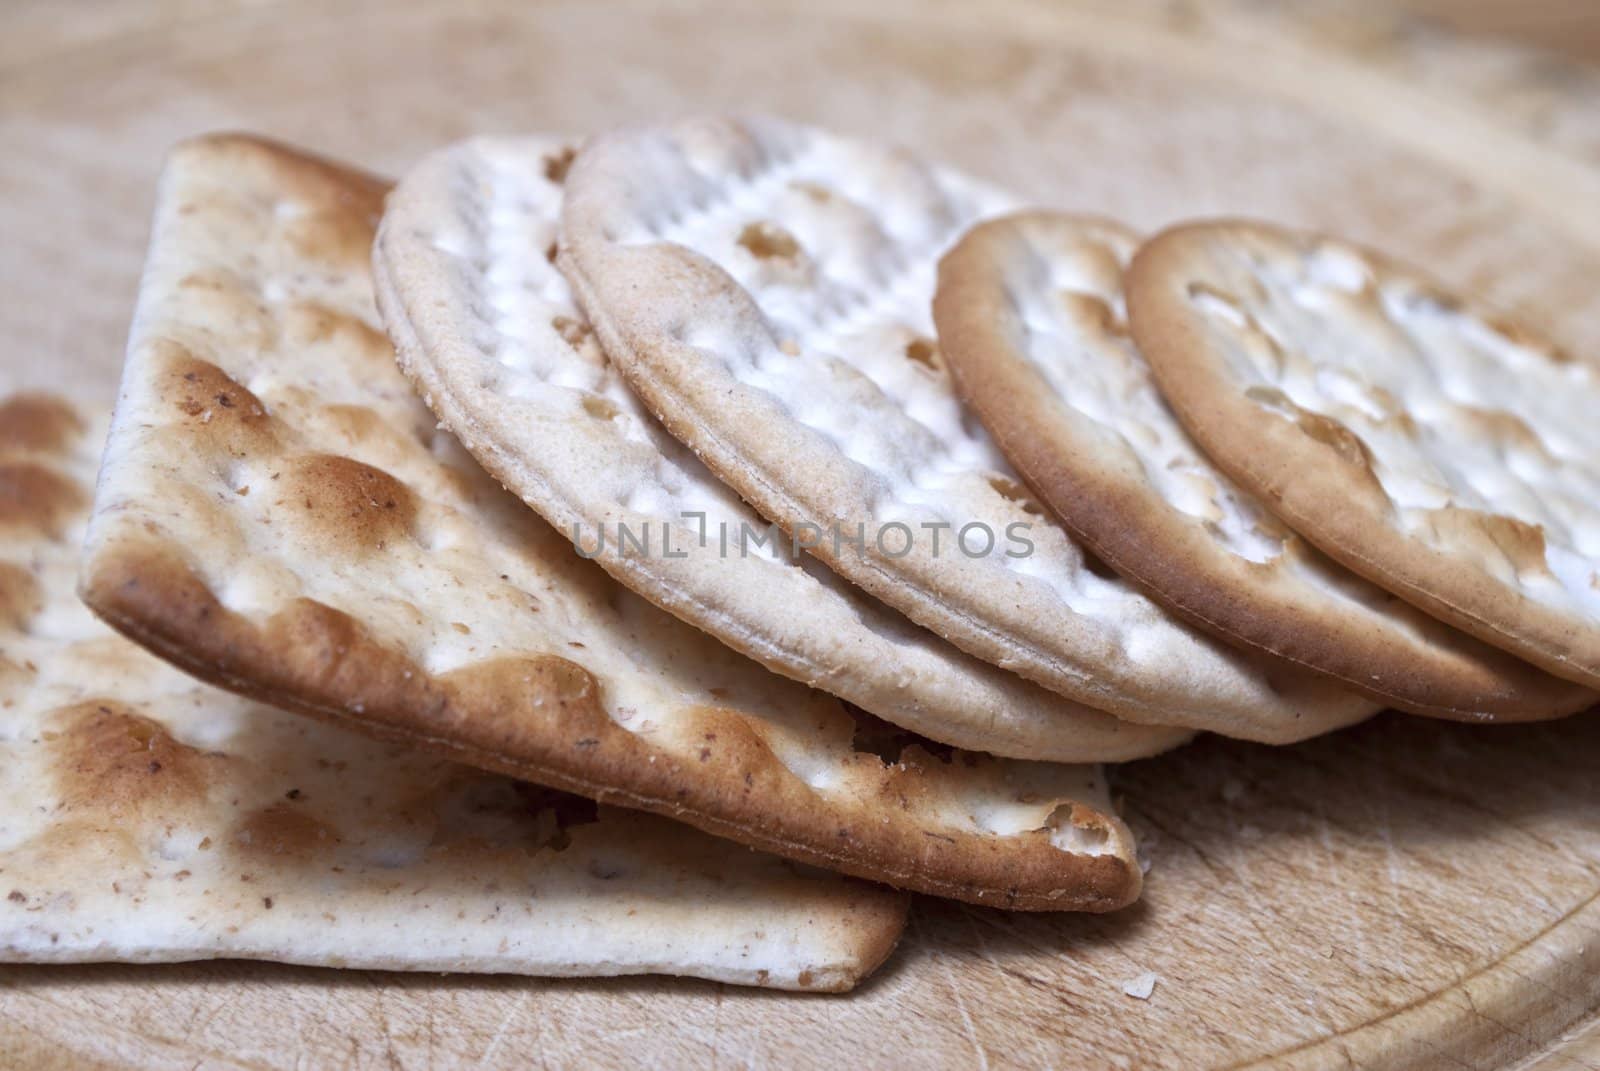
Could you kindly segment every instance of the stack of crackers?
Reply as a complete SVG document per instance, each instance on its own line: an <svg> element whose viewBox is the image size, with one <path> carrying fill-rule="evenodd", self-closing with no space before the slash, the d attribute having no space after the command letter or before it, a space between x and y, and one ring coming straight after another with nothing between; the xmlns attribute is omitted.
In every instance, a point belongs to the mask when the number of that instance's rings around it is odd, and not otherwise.
<svg viewBox="0 0 1600 1071"><path fill-rule="evenodd" d="M37 393L0 400L0 957L22 961L156 961L225 956L332 965L587 976L658 971L791 989L848 990L889 956L905 922L908 891L1015 910L1112 911L1138 898L1143 871L1100 767L1176 748L1200 730L1286 745L1390 709L1479 723L1550 719L1593 707L1600 675L1600 372L1371 251L1258 222L1194 221L1145 239L1110 220L1044 211L910 153L768 118L707 118L617 130L579 146L544 137L473 139L428 156L398 184L248 135L208 136L177 147L166 164L116 412L110 421Z"/></svg>

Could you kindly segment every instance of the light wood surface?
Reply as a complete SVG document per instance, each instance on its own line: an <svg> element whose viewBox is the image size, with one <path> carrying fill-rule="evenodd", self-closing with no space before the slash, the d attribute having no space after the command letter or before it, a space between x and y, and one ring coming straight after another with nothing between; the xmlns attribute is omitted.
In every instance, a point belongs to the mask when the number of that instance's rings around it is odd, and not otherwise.
<svg viewBox="0 0 1600 1071"><path fill-rule="evenodd" d="M474 131L573 131L695 108L760 108L909 142L1054 205L1108 212L1145 227L1188 214L1234 210L1337 229L1415 260L1534 317L1579 351L1600 352L1600 96L1593 79L1531 56L1402 31L1342 8L1249 4L1249 13L1164 2L1005 5L700 2L663 9L625 3L506 3L440 7L409 3L98 6L12 5L0 47L0 355L20 377L110 404L162 150L182 135L219 127L256 129L392 173L437 143ZM319 971L258 964L0 969L0 1066L478 1066L1212 1067L1600 1067L1600 716L1547 726L1483 729L1388 716L1329 739L1277 750L1213 740L1117 771L1115 783L1152 864L1145 901L1113 917L1022 916L922 900L897 958L863 990L841 999L791 996L664 979L584 982ZM1149 971L1159 979L1146 1001L1125 995L1124 985Z"/></svg>

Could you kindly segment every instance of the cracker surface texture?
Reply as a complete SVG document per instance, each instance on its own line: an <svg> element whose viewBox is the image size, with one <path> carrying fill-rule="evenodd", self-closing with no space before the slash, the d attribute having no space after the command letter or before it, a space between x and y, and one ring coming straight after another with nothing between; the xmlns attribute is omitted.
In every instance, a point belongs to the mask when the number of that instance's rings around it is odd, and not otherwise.
<svg viewBox="0 0 1600 1071"><path fill-rule="evenodd" d="M75 597L79 552L104 431L74 406L48 395L0 397L0 962L163 962L228 957L357 968L564 975L677 974L782 988L847 990L889 954L904 923L904 895L744 849L659 817L595 804L267 707L198 682L104 627Z"/></svg>
<svg viewBox="0 0 1600 1071"><path fill-rule="evenodd" d="M941 262L934 312L942 348L962 395L980 415L1008 458L1059 518L1103 560L1199 627L1323 672L1381 701L1416 713L1469 720L1527 720L1560 716L1593 705L1596 695L1451 628L1323 556L1211 463L1166 404L1127 328L1123 276L1139 240L1130 230L1108 220L1035 212L993 220L970 231Z"/></svg>
<svg viewBox="0 0 1600 1071"><path fill-rule="evenodd" d="M93 608L116 627L207 681L312 715L432 747L458 760L612 803L654 811L781 855L922 891L1015 908L1109 910L1135 898L1141 882L1129 832L1111 810L1099 769L957 754L856 714L831 697L779 677L629 592L486 475L412 392L376 319L369 253L387 185L328 162L250 138L212 137L178 147L166 167L124 376L89 534L83 593Z"/></svg>
<svg viewBox="0 0 1600 1071"><path fill-rule="evenodd" d="M787 529L867 530L864 550L822 540L811 551L845 577L962 648L1086 704L1137 722L1182 725L1284 743L1351 723L1373 712L1377 704L1283 662L1240 652L1187 626L1097 563L1035 504L974 415L960 405L938 351L929 310L939 255L969 224L1010 207L1010 198L901 151L771 119L708 119L617 131L586 144L568 172L562 222L562 265L611 359L666 427L755 508Z"/></svg>
<svg viewBox="0 0 1600 1071"><path fill-rule="evenodd" d="M1564 678L1600 688L1600 365L1568 355L1527 328L1501 319L1376 253L1317 235L1246 221L1192 223L1160 234L1136 255L1127 284L1131 329L1179 419L1222 469L1329 556L1436 617Z"/></svg>
<svg viewBox="0 0 1600 1071"><path fill-rule="evenodd" d="M879 717L947 744L1015 757L1070 762L1127 760L1164 750L1188 738L1180 728L1136 725L1066 699L956 649L838 578L820 562L799 553L651 417L610 364L552 260L564 175L573 150L548 138L475 139L435 153L421 163L390 193L374 250L378 305L407 375L442 422L487 470L634 591L783 675L837 695Z"/></svg>

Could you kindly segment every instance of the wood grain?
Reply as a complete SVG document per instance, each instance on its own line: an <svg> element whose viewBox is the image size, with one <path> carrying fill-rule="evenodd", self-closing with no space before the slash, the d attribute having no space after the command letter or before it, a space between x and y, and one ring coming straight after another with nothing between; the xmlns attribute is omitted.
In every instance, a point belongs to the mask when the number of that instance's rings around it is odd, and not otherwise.
<svg viewBox="0 0 1600 1071"><path fill-rule="evenodd" d="M1349 232L1540 319L1573 348L1599 353L1600 154L1587 81L1541 80L1559 137L1485 101L1487 81L1418 74L1438 54L1442 69L1479 70L1450 57L1458 44L1376 30L1354 35L1324 7L1298 17L1163 3L1011 4L1003 17L958 5L698 2L666 9L637 4L483 2L449 9L377 3L106 7L103 21L65 19L23 2L0 54L0 263L0 352L19 377L110 403L162 152L174 139L208 128L249 127L393 173L436 143L473 131L572 131L694 108L759 108L906 141L1054 205L1114 213L1141 227L1199 212L1242 211ZM0 969L0 1065L282 1067L301 1062L355 1066L697 1065L1187 1067L1502 1067L1600 1067L1600 884L1600 718L1487 730L1387 716L1331 738L1279 751L1217 740L1119 770L1116 783L1153 864L1143 904L1111 917L1025 917L922 900L903 951L866 989L844 999L794 997L671 980L578 982L317 971L258 964ZM1124 984L1150 971L1159 978L1147 1001L1124 995Z"/></svg>

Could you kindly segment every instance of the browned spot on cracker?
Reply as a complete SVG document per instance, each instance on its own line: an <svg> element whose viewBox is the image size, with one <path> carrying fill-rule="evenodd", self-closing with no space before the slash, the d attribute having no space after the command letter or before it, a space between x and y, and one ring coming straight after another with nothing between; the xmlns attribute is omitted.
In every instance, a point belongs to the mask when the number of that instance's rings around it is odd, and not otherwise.
<svg viewBox="0 0 1600 1071"><path fill-rule="evenodd" d="M1003 497L1019 506L1024 513L1035 516L1043 515L1043 509L1032 497L1024 487L1015 480L1002 474L992 474L987 479L990 486Z"/></svg>
<svg viewBox="0 0 1600 1071"><path fill-rule="evenodd" d="M905 355L909 360L935 372L941 371L943 366L937 345L933 340L921 336L917 336L908 341L904 348Z"/></svg>
<svg viewBox="0 0 1600 1071"><path fill-rule="evenodd" d="M9 658L0 651L0 685L16 687L20 686L37 674L37 667L30 661L20 663Z"/></svg>
<svg viewBox="0 0 1600 1071"><path fill-rule="evenodd" d="M563 184L575 157L575 150L570 147L565 147L558 152L545 156L543 160L543 172L546 179L553 184Z"/></svg>
<svg viewBox="0 0 1600 1071"><path fill-rule="evenodd" d="M341 355L357 352L370 359L388 362L394 360L394 350L386 335L356 317L317 302L297 302L284 311L284 337L288 343L299 346L336 344Z"/></svg>
<svg viewBox="0 0 1600 1071"><path fill-rule="evenodd" d="M1203 281L1194 281L1187 284L1186 291L1189 299L1209 311L1227 310L1230 315L1242 321L1248 318L1236 296L1224 290Z"/></svg>
<svg viewBox="0 0 1600 1071"><path fill-rule="evenodd" d="M28 621L42 609L42 602L37 582L29 571L12 563L0 562L0 627L16 630L24 628Z"/></svg>
<svg viewBox="0 0 1600 1071"><path fill-rule="evenodd" d="M230 840L234 847L243 854L254 856L283 856L308 857L339 843L341 838L335 830L289 803L280 802L248 814L232 831Z"/></svg>
<svg viewBox="0 0 1600 1071"><path fill-rule="evenodd" d="M594 394L585 394L582 399L582 407L589 416L602 420L614 419L620 412L616 405L603 396Z"/></svg>
<svg viewBox="0 0 1600 1071"><path fill-rule="evenodd" d="M812 182L797 181L790 184L791 188L805 195L812 200L820 204L832 201L835 195L828 187Z"/></svg>
<svg viewBox="0 0 1600 1071"><path fill-rule="evenodd" d="M1548 455L1542 437L1519 416L1506 410L1457 405L1455 409L1459 417L1484 439L1494 439L1513 444L1533 452Z"/></svg>
<svg viewBox="0 0 1600 1071"><path fill-rule="evenodd" d="M1109 303L1095 295L1078 290L1063 290L1058 296L1069 318L1079 325L1090 326L1105 334L1125 337L1128 333L1127 325L1119 319Z"/></svg>
<svg viewBox="0 0 1600 1071"><path fill-rule="evenodd" d="M227 761L222 756L208 755L174 739L160 723L109 700L89 701L54 712L45 735L51 749L56 794L68 811L101 810L118 816L168 806L179 806L204 797L220 763Z"/></svg>
<svg viewBox="0 0 1600 1071"><path fill-rule="evenodd" d="M312 261L357 270L363 269L369 256L375 232L376 216L354 216L341 212L314 212L293 216L282 224L283 237L300 256Z"/></svg>
<svg viewBox="0 0 1600 1071"><path fill-rule="evenodd" d="M242 457L269 449L275 441L271 419L265 407L254 394L215 365L197 357L185 347L168 339L152 343L165 367L159 385L160 393L181 416L182 422L193 427L197 438L214 441L234 457Z"/></svg>
<svg viewBox="0 0 1600 1071"><path fill-rule="evenodd" d="M745 225L736 241L758 259L792 259L801 253L799 244L789 232L775 224L767 222L756 222Z"/></svg>
<svg viewBox="0 0 1600 1071"><path fill-rule="evenodd" d="M593 332L590 325L580 320L565 316L558 316L552 319L551 323L553 328L568 345L574 348L579 348L592 337Z"/></svg>
<svg viewBox="0 0 1600 1071"><path fill-rule="evenodd" d="M304 211L336 210L376 221L382 210L383 198L390 185L378 177L252 134L208 134L179 144L173 151L174 159L194 154L207 166L221 166L224 162L239 173L281 191L285 201Z"/></svg>
<svg viewBox="0 0 1600 1071"><path fill-rule="evenodd" d="M218 266L197 269L182 277L177 284L180 290L205 292L221 294L238 294L242 289L242 285L236 274Z"/></svg>
<svg viewBox="0 0 1600 1071"><path fill-rule="evenodd" d="M1380 385L1368 382L1361 385L1361 392L1367 402L1381 414L1377 420L1402 428L1415 428L1414 421L1402 402L1393 392Z"/></svg>
<svg viewBox="0 0 1600 1071"><path fill-rule="evenodd" d="M416 514L415 498L407 488L386 472L347 457L317 453L296 458L285 464L274 487L279 507L321 546L336 548L349 553L381 549L408 536Z"/></svg>
<svg viewBox="0 0 1600 1071"><path fill-rule="evenodd" d="M74 438L83 432L83 423L71 406L61 399L41 394L18 394L0 401L0 452L16 450L58 454L65 451Z"/></svg>
<svg viewBox="0 0 1600 1071"><path fill-rule="evenodd" d="M1292 422L1306 436L1332 449L1342 462L1360 471L1368 484L1377 486L1371 454L1364 441L1344 424L1336 419L1301 407L1280 390L1269 386L1256 385L1246 389L1245 396L1262 408Z"/></svg>
<svg viewBox="0 0 1600 1071"><path fill-rule="evenodd" d="M1454 313L1462 311L1463 303L1460 298L1435 286L1418 283L1411 294L1408 302L1413 306L1430 307L1435 310Z"/></svg>
<svg viewBox="0 0 1600 1071"><path fill-rule="evenodd" d="M1489 328L1513 345L1539 352L1554 364L1569 364L1572 359L1571 355L1548 341L1521 322L1504 317L1488 316L1483 319Z"/></svg>
<svg viewBox="0 0 1600 1071"><path fill-rule="evenodd" d="M1292 421L1300 411L1298 406L1293 403L1283 391L1275 387L1263 385L1253 385L1245 389L1245 397L1263 408Z"/></svg>
<svg viewBox="0 0 1600 1071"><path fill-rule="evenodd" d="M1325 415L1301 409L1295 421L1302 432L1314 440L1332 448L1343 462L1354 467L1358 467L1370 473L1372 468L1372 457L1364 441L1340 421Z"/></svg>
<svg viewBox="0 0 1600 1071"><path fill-rule="evenodd" d="M32 462L0 462L0 532L15 531L30 533L47 538L60 538L67 523L85 506L85 494L76 482L55 470Z"/></svg>
<svg viewBox="0 0 1600 1071"><path fill-rule="evenodd" d="M626 745L618 732L635 739L610 720L600 706L599 683L586 669L560 656L542 655L498 659L475 664L445 677L454 702L470 709L498 707L497 715L481 719L474 727L484 742L510 752L532 746L543 750L556 737L595 739L602 745Z"/></svg>
<svg viewBox="0 0 1600 1071"><path fill-rule="evenodd" d="M1465 547L1480 553L1498 553L1508 562L1516 574L1550 574L1543 528L1505 515L1484 512L1463 507L1444 507L1428 511L1426 516L1444 547Z"/></svg>
<svg viewBox="0 0 1600 1071"><path fill-rule="evenodd" d="M365 406L345 404L336 404L323 407L322 412L351 443L371 443L392 438L394 433L391 425L372 409Z"/></svg>

